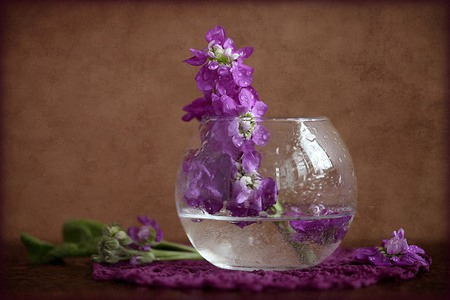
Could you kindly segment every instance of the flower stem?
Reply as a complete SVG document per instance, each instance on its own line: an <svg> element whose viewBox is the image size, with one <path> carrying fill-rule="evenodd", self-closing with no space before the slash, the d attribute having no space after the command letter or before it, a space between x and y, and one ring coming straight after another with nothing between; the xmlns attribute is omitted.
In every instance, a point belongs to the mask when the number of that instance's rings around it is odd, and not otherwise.
<svg viewBox="0 0 450 300"><path fill-rule="evenodd" d="M179 243L171 242L164 240L161 241L161 242L154 246L153 245L153 249L162 250L182 251L196 253L198 253L196 249L190 246L187 246Z"/></svg>
<svg viewBox="0 0 450 300"><path fill-rule="evenodd" d="M204 258L197 252L198 253L190 252L186 252L174 251L162 250L152 249L151 251L155 256L157 260L203 260Z"/></svg>

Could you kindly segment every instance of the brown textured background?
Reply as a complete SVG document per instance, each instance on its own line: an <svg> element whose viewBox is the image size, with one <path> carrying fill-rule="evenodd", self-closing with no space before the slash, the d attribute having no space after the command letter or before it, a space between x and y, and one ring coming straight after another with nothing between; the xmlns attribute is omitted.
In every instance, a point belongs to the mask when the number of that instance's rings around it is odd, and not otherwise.
<svg viewBox="0 0 450 300"><path fill-rule="evenodd" d="M169 240L187 241L176 214L174 199L174 185L177 166L185 145L196 130L197 123L182 123L182 107L201 94L196 89L194 77L198 69L180 62L190 56L189 49L205 47L204 33L216 24L223 25L238 47L252 45L256 50L247 62L255 68L254 85L269 107L268 116L328 116L345 140L355 163L359 188L358 213L345 242L368 240L377 243L393 230L404 227L410 241L428 240L434 242L447 239L447 126L448 106L446 101L448 53L447 10L443 3L370 3L360 4L324 2L267 2L259 3L211 1L207 2L128 2L9 4L4 7L3 40L2 44L3 108L3 238L7 241L17 240L20 232L24 231L54 241L59 241L61 224L68 218L91 218L106 222L117 221L127 226L133 224L136 214L148 214L159 221Z"/></svg>

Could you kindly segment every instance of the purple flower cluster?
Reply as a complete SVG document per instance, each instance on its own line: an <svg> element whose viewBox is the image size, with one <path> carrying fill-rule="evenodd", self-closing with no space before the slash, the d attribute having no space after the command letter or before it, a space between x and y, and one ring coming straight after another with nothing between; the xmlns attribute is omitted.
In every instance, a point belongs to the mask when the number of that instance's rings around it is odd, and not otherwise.
<svg viewBox="0 0 450 300"><path fill-rule="evenodd" d="M269 108L260 100L256 91L251 85L253 69L242 62L252 54L254 48L248 47L236 49L233 40L227 37L223 27L217 26L206 33L207 48L202 50L190 49L194 56L184 61L189 64L201 67L196 77L197 87L204 95L183 108L187 113L182 117L185 122L195 118L202 121L200 135L202 147L187 154L182 168L186 178L184 199L189 206L203 209L210 214L218 213L221 209L228 209L233 216L254 216L274 205L276 201L277 189L275 181L271 178L263 178L258 172L261 162L261 154L256 150L255 146L264 146L269 140L270 134L267 128L258 123Z"/></svg>
<svg viewBox="0 0 450 300"><path fill-rule="evenodd" d="M408 245L406 238L405 238L403 229L399 229L397 233L395 230L392 234L391 239L382 241L381 247L370 247L357 249L356 258L359 262L368 263L378 266L401 266L399 267L418 265L428 268L431 260L425 253L423 249L415 245Z"/></svg>
<svg viewBox="0 0 450 300"><path fill-rule="evenodd" d="M143 251L149 251L153 245L157 244L162 240L163 234L156 221L151 219L146 216L138 216L137 220L143 225L139 227L133 226L128 228L127 232L128 236L134 241L129 246L134 249L137 249Z"/></svg>

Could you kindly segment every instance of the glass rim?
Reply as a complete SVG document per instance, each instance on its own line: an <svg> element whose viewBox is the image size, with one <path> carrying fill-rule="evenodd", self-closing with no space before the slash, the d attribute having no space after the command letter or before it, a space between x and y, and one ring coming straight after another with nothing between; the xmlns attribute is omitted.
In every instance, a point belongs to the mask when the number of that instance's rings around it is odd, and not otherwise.
<svg viewBox="0 0 450 300"><path fill-rule="evenodd" d="M202 123L209 121L220 121L218 120L230 121L235 119L238 118L242 120L256 120L259 122L282 122L280 121L287 122L303 122L326 121L330 121L328 117L324 116L306 117L249 117L243 116L239 117L239 116L234 117L228 116L207 116L209 117L205 117L201 120L201 124Z"/></svg>

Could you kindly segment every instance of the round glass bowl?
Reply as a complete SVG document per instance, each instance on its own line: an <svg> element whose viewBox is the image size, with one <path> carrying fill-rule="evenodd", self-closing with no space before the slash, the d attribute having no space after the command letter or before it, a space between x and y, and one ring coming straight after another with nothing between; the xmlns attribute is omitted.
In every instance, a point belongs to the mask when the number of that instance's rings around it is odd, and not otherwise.
<svg viewBox="0 0 450 300"><path fill-rule="evenodd" d="M240 270L283 270L307 268L318 264L334 252L344 237L353 219L357 202L357 190L355 173L350 155L343 141L329 119L325 117L309 118L283 118L261 119L247 116L232 118L212 118L203 120L195 137L198 147L187 149L179 169L176 185L176 201L178 214L185 231L192 244L206 260L221 268Z"/></svg>

